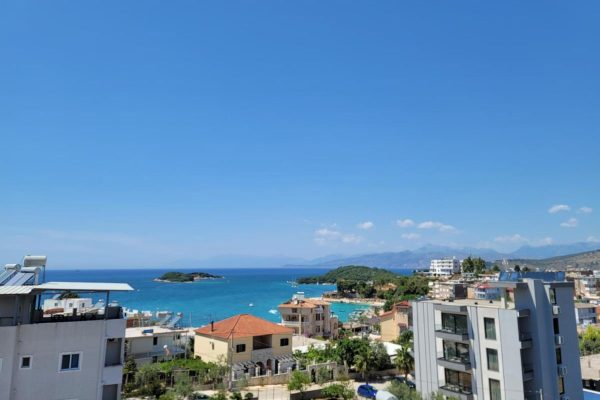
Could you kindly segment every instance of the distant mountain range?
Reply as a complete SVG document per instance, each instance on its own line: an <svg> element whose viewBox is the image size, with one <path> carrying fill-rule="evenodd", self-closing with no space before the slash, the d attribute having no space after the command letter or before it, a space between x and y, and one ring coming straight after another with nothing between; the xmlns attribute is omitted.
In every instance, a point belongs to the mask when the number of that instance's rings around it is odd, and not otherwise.
<svg viewBox="0 0 600 400"><path fill-rule="evenodd" d="M596 250L592 251L541 259L512 259L508 260L509 267L513 269L515 265L519 265L521 268L526 266L533 270L538 269L544 269L551 268L555 269L576 268L581 268L597 270L600 269L600 250Z"/></svg>
<svg viewBox="0 0 600 400"><path fill-rule="evenodd" d="M583 242L582 243L536 246L523 246L515 251L508 253L502 253L492 249L482 248L457 248L442 246L428 245L415 250L366 254L292 266L305 266L334 268L343 265L362 265L383 268L408 268L413 269L428 268L431 259L454 256L460 259L470 256L482 257L487 261L525 259L541 260L547 258L568 255L596 250L600 249L600 244Z"/></svg>
<svg viewBox="0 0 600 400"><path fill-rule="evenodd" d="M227 268L263 268L294 267L333 268L346 265L360 265L383 268L394 268L413 269L428 268L431 259L454 256L461 259L470 255L484 258L487 262L505 259L525 265L528 260L532 265L536 264L542 267L544 259L564 257L562 261L548 261L549 265L567 260L584 263L584 259L572 258L581 256L577 253L593 252L600 249L600 243L581 242L570 244L559 244L539 246L524 246L512 252L502 253L492 249L464 247L458 248L443 246L429 245L413 250L364 254L351 256L337 255L330 255L310 260L299 258L280 256L267 257L236 255L227 255L202 259L183 259L171 263L170 267ZM585 263L593 262L594 256L586 258ZM540 261L535 264L534 260Z"/></svg>

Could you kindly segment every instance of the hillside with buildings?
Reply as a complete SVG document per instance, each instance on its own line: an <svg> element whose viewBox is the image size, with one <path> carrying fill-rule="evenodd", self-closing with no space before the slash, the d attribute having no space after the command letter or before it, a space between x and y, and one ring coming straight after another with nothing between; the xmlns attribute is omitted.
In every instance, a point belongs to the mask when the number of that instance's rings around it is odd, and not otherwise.
<svg viewBox="0 0 600 400"><path fill-rule="evenodd" d="M580 253L560 256L536 260L536 259L507 259L508 267L512 269L517 265L531 269L552 269L561 270L575 268L598 270L600 270L600 250L597 250ZM496 261L496 265L502 266L502 261Z"/></svg>

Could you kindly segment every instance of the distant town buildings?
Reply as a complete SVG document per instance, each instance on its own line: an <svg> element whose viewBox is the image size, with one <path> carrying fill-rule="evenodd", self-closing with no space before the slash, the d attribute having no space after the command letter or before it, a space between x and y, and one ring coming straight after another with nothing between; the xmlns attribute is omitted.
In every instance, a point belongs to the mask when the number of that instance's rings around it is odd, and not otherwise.
<svg viewBox="0 0 600 400"><path fill-rule="evenodd" d="M412 326L412 307L408 301L403 301L393 305L391 310L383 313L379 315L381 338L382 341L389 342L396 340L403 331L410 329Z"/></svg>
<svg viewBox="0 0 600 400"><path fill-rule="evenodd" d="M215 322L195 330L195 337L194 354L205 361L224 362L231 367L233 379L238 379L244 376L253 376L271 375L286 372L296 364L292 354L292 341L293 329L282 326L248 314L240 314L221 321Z"/></svg>
<svg viewBox="0 0 600 400"><path fill-rule="evenodd" d="M454 257L450 258L432 259L430 264L429 273L432 276L436 276L441 277L446 276L450 276L461 272L461 268L460 261Z"/></svg>
<svg viewBox="0 0 600 400"><path fill-rule="evenodd" d="M309 337L320 336L327 338L337 338L340 323L338 317L332 314L330 302L318 299L308 299L304 297L304 293L300 292L292 296L291 300L285 302L279 305L278 309L281 316L281 325L293 329L294 334L309 336Z"/></svg>
<svg viewBox="0 0 600 400"><path fill-rule="evenodd" d="M108 302L110 291L128 291L133 289L128 285L115 283L44 282L46 256L26 256L21 264L8 264L0 272L0 376L0 399L11 400L52 399L85 399L112 400L119 399L121 390L125 328L121 307ZM91 302L96 296L101 297L103 301Z"/></svg>
<svg viewBox="0 0 600 400"><path fill-rule="evenodd" d="M462 299L467 297L467 289L470 285L466 282L458 281L447 281L438 280L429 282L429 296L433 299L445 300L450 299Z"/></svg>
<svg viewBox="0 0 600 400"><path fill-rule="evenodd" d="M413 305L415 370L417 390L425 394L439 391L444 395L465 399L507 400L530 399L582 400L583 396L573 297L573 283L564 281L556 274L533 274L531 279L527 274L507 275L489 285L500 290L499 300L470 299L449 301L431 300L415 301Z"/></svg>

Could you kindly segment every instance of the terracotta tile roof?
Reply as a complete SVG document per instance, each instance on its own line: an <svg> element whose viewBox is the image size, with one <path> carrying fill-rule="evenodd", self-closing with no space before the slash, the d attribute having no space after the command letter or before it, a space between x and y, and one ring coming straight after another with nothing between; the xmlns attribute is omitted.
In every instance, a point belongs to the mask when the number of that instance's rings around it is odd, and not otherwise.
<svg viewBox="0 0 600 400"><path fill-rule="evenodd" d="M198 334L223 339L246 337L274 334L293 334L293 329L284 327L274 323L249 314L241 314L216 322L211 326L210 324L194 330Z"/></svg>

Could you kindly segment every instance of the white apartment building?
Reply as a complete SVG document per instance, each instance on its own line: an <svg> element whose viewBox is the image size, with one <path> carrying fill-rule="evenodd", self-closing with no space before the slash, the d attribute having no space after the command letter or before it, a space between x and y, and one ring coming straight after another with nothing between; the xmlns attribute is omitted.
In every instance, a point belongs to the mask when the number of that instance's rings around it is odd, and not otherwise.
<svg viewBox="0 0 600 400"><path fill-rule="evenodd" d="M110 291L132 291L130 285L114 283L44 282L46 256L26 256L23 261L23 265L11 264L0 270L0 400L29 400L33 399L56 400L76 399L81 400L114 400L120 398L122 375L125 324L120 307L109 303ZM104 297L100 307L89 307L83 313L73 307L68 313L55 308L53 313L45 313L43 306L45 300L66 292Z"/></svg>
<svg viewBox="0 0 600 400"><path fill-rule="evenodd" d="M461 272L461 267L460 260L456 259L456 257L451 258L435 259L431 260L429 271L429 274L433 276L439 276L441 277L446 276L450 276Z"/></svg>
<svg viewBox="0 0 600 400"><path fill-rule="evenodd" d="M517 400L528 399L581 400L583 396L578 344L573 301L573 286L571 282L557 281L549 275L532 273L537 279L526 278L512 280L510 275L501 281L490 283L497 286L502 292L500 300L482 300L470 299L450 301L429 300L413 302L415 372L417 390L426 394L437 392L464 400Z"/></svg>
<svg viewBox="0 0 600 400"><path fill-rule="evenodd" d="M137 366L150 363L173 359L174 358L185 354L188 341L194 338L194 334L193 329L184 329L170 328L162 326L150 326L146 327L132 327L126 329L125 340L125 359L133 358Z"/></svg>

